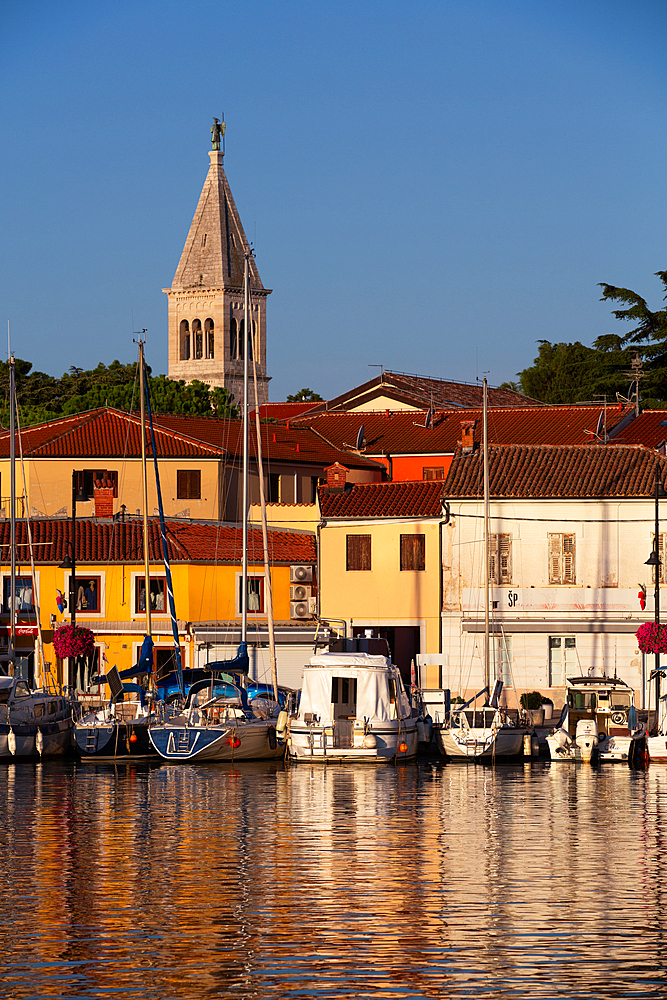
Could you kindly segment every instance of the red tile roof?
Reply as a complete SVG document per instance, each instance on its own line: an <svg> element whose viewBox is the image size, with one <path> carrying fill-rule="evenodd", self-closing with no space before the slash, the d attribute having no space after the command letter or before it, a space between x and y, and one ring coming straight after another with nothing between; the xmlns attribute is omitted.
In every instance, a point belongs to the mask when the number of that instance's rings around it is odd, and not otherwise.
<svg viewBox="0 0 667 1000"><path fill-rule="evenodd" d="M166 525L170 561L177 563L199 562L240 564L242 551L242 531L238 525L168 521ZM90 519L76 519L76 561L78 565L110 562L143 563L143 524L141 519L102 522ZM71 519L44 519L31 520L35 562L60 564L68 554L71 535ZM315 535L311 533L269 529L268 541L271 562L276 564L311 563L316 561ZM151 562L162 562L159 519L152 517L149 521L149 549ZM254 563L263 563L262 530L251 527L248 538L248 559ZM29 559L27 526L25 520L18 520L16 528L18 556L24 566ZM0 523L0 560L5 564L9 562L10 526L7 520Z"/></svg>
<svg viewBox="0 0 667 1000"><path fill-rule="evenodd" d="M493 447L489 449L490 493L493 498L579 498L649 498L654 496L656 463L660 466L663 483L667 477L667 459L644 447L622 445L611 447L593 446L521 446ZM483 494L483 457L480 449L470 454L456 454L442 488L446 499L462 498L481 498Z"/></svg>
<svg viewBox="0 0 667 1000"><path fill-rule="evenodd" d="M138 416L108 407L47 422L23 429L21 436L23 452L26 457L56 458L60 457L103 458L139 457L141 453L141 422ZM223 454L221 447L209 442L204 443L186 436L182 432L163 429L156 420L155 429L159 457L211 458ZM9 431L3 430L0 434L0 457L8 457L10 448ZM17 456L19 451L17 438Z"/></svg>
<svg viewBox="0 0 667 1000"><path fill-rule="evenodd" d="M664 445L667 440L667 410L648 410L643 412L616 435L612 438L611 444L641 444L651 448L659 448Z"/></svg>
<svg viewBox="0 0 667 1000"><path fill-rule="evenodd" d="M381 375L333 399L318 405L318 412L337 410L349 410L361 403L389 395L406 404L420 408L436 407L446 409L457 407L478 407L482 405L482 384L470 384L385 370ZM489 404L514 407L535 405L536 401L510 390L488 387Z"/></svg>
<svg viewBox="0 0 667 1000"><path fill-rule="evenodd" d="M359 430L363 425L366 444L364 453L367 457L384 455L415 454L453 454L461 440L461 422L476 421L475 442L482 442L482 410L435 410L431 428L425 427L427 411L368 411L352 413L325 413L305 416L299 420L299 426L308 426L338 450L355 446ZM490 408L488 412L489 442L495 444L585 444L593 441L601 412L600 407L582 406ZM607 430L612 430L626 415L611 408L607 413Z"/></svg>
<svg viewBox="0 0 667 1000"><path fill-rule="evenodd" d="M263 460L269 462L326 466L338 461L355 468L379 468L370 456L349 455L316 434L309 427L262 423L262 446ZM174 415L160 415L157 419L160 426L221 448L231 456L240 457L243 449L242 426L241 421ZM250 455L256 457L255 425L253 420L250 432Z"/></svg>
<svg viewBox="0 0 667 1000"><path fill-rule="evenodd" d="M443 481L417 481L368 484L355 484L350 488L339 491L330 491L325 488L320 490L320 503L323 518L349 518L353 517L368 518L393 517L438 517L442 512Z"/></svg>
<svg viewBox="0 0 667 1000"><path fill-rule="evenodd" d="M322 403L301 401L302 402L271 402L260 405L260 419L286 420L290 420L315 408L319 408ZM254 407L250 413L254 417L255 409Z"/></svg>

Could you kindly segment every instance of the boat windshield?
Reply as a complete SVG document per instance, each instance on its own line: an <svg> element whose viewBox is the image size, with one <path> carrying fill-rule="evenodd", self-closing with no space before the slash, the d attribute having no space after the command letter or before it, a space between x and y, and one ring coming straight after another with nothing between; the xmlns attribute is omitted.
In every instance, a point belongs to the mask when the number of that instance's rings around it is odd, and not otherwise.
<svg viewBox="0 0 667 1000"><path fill-rule="evenodd" d="M484 708L475 710L469 709L456 713L452 718L453 725L481 729L488 729L492 727L496 714L496 710L492 708Z"/></svg>
<svg viewBox="0 0 667 1000"><path fill-rule="evenodd" d="M587 710L595 710L597 706L597 696L595 691L586 691L578 689L570 689L568 692L568 707L578 711Z"/></svg>
<svg viewBox="0 0 667 1000"><path fill-rule="evenodd" d="M629 691L620 691L612 690L610 693L611 711L626 711L630 708L631 702L631 695Z"/></svg>

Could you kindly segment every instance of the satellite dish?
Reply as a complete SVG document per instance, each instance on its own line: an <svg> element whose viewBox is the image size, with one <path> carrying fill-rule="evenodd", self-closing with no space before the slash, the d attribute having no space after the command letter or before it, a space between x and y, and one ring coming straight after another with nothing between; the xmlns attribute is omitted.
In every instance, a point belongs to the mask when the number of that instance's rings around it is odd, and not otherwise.
<svg viewBox="0 0 667 1000"><path fill-rule="evenodd" d="M596 430L596 435L598 438L602 436L604 425L604 411L601 411L599 417Z"/></svg>
<svg viewBox="0 0 667 1000"><path fill-rule="evenodd" d="M364 426L363 423L360 427L357 437L355 446L358 451L362 450L365 443L365 433Z"/></svg>

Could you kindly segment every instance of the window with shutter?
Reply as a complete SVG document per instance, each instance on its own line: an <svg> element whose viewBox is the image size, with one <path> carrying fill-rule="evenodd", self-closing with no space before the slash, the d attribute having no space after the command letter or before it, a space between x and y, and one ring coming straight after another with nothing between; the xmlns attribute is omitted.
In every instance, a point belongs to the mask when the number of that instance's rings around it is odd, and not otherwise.
<svg viewBox="0 0 667 1000"><path fill-rule="evenodd" d="M444 480L444 466L440 467L423 467L423 481L433 481Z"/></svg>
<svg viewBox="0 0 667 1000"><path fill-rule="evenodd" d="M371 535L346 535L346 569L349 571L371 571Z"/></svg>
<svg viewBox="0 0 667 1000"><path fill-rule="evenodd" d="M507 585L512 583L511 549L512 536L508 534L491 534L489 538L490 554L490 581L498 585Z"/></svg>
<svg viewBox="0 0 667 1000"><path fill-rule="evenodd" d="M201 499L201 474L200 470L177 470L177 499Z"/></svg>
<svg viewBox="0 0 667 1000"><path fill-rule="evenodd" d="M413 535L400 535L400 571L425 571L425 535L421 534Z"/></svg>
<svg viewBox="0 0 667 1000"><path fill-rule="evenodd" d="M575 559L576 547L576 534L550 533L548 537L549 549L549 584L576 584L576 563Z"/></svg>

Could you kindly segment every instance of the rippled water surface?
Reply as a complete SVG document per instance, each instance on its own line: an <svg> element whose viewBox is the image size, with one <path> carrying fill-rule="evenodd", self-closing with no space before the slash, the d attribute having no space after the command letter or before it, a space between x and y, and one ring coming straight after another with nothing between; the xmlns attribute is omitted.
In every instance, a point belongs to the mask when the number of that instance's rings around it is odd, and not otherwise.
<svg viewBox="0 0 667 1000"><path fill-rule="evenodd" d="M0 995L15 998L319 998L567 998L667 997L667 767L634 773L625 767L535 763L506 767L428 764L396 769L262 765L120 767L49 763L0 767Z"/></svg>

